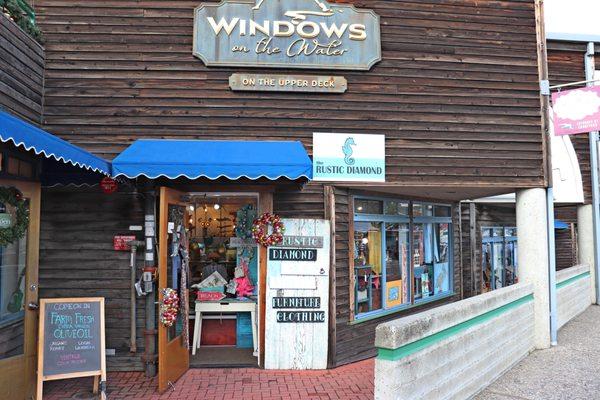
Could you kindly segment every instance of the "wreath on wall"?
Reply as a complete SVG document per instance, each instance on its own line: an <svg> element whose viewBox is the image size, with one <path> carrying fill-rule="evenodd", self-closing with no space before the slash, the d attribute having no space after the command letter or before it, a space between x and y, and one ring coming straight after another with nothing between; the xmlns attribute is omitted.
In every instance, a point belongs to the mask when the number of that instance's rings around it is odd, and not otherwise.
<svg viewBox="0 0 600 400"><path fill-rule="evenodd" d="M263 214L258 218L254 220L252 230L252 237L257 243L265 247L272 246L281 243L283 239L283 235L285 232L285 227L279 216L275 214L271 214L267 212ZM269 227L271 227L271 232L269 235Z"/></svg>
<svg viewBox="0 0 600 400"><path fill-rule="evenodd" d="M11 223L6 227L0 227L0 246L6 246L23 237L28 229L29 221L29 211L27 202L24 198L22 193L17 189L13 187L0 187L0 204L4 204L6 211L5 213L9 215L12 223ZM14 215L8 212L8 206L14 207Z"/></svg>

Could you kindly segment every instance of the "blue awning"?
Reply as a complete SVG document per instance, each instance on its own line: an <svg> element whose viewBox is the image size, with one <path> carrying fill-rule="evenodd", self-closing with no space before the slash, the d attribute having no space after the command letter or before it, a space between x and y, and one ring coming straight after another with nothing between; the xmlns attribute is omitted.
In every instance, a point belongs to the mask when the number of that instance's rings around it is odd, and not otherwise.
<svg viewBox="0 0 600 400"><path fill-rule="evenodd" d="M142 139L136 141L115 158L112 163L114 177L123 176L130 178L142 176L152 179L163 177L174 179L182 177L193 179L202 178L215 179L224 177L233 180L244 178L255 180L261 178L272 180L283 178L293 180L312 177L312 163L301 142L297 141L214 141L192 140L148 140Z"/></svg>
<svg viewBox="0 0 600 400"><path fill-rule="evenodd" d="M569 227L570 226L566 223L562 221L555 219L554 222L554 229L568 229Z"/></svg>
<svg viewBox="0 0 600 400"><path fill-rule="evenodd" d="M0 111L0 140L3 142L13 142L15 146L21 147L27 151L33 150L37 155L41 154L47 158L52 158L60 162L107 175L111 174L111 168L108 162L72 144L49 133L17 118L5 112Z"/></svg>

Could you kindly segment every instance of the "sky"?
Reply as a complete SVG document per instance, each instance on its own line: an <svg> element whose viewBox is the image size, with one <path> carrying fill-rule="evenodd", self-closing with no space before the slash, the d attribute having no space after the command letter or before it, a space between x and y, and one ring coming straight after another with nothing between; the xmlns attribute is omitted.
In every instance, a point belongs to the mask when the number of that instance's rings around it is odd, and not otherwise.
<svg viewBox="0 0 600 400"><path fill-rule="evenodd" d="M600 0L544 0L544 9L546 25L546 35L548 39L592 41L600 42Z"/></svg>

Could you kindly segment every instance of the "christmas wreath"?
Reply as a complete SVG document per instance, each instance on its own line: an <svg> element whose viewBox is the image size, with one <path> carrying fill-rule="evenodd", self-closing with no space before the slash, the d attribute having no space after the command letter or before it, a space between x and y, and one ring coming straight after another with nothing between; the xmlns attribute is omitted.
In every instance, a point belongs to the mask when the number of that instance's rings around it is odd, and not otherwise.
<svg viewBox="0 0 600 400"><path fill-rule="evenodd" d="M163 298L160 304L159 319L162 324L167 327L171 327L175 323L179 309L179 297L177 291L171 288L163 288L162 291Z"/></svg>
<svg viewBox="0 0 600 400"><path fill-rule="evenodd" d="M281 243L283 239L283 235L285 232L285 228L279 216L275 214L271 214L267 212L263 214L258 218L254 220L252 230L252 236L256 243L266 247L275 245ZM273 233L269 234L269 225Z"/></svg>
<svg viewBox="0 0 600 400"><path fill-rule="evenodd" d="M29 212L27 202L20 191L13 187L0 187L0 204L3 204L6 210L5 213L9 213L8 206L14 207L14 216L10 216L12 222L9 226L0 228L0 246L5 246L23 237L28 229L29 219Z"/></svg>

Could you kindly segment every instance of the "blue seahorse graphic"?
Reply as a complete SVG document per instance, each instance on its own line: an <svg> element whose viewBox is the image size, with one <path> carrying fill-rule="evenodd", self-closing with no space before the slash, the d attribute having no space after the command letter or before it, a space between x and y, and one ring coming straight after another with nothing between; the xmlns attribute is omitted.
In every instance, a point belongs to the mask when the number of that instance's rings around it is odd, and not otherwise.
<svg viewBox="0 0 600 400"><path fill-rule="evenodd" d="M348 165L352 165L355 163L355 159L351 157L353 153L353 149L349 146L356 145L354 141L353 137L348 137L345 141L344 145L342 146L342 150L345 156L344 158L344 162Z"/></svg>

